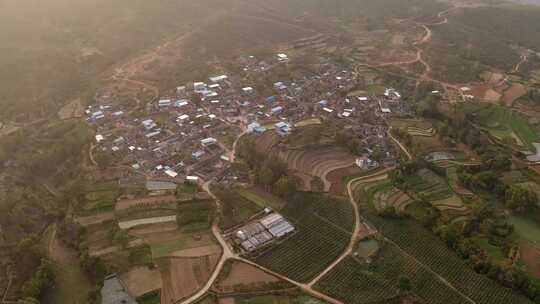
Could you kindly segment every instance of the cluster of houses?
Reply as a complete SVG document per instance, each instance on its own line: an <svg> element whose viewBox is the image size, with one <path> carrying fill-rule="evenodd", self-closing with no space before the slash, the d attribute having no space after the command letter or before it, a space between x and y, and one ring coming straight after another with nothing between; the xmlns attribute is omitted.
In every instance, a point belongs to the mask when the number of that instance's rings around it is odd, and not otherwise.
<svg viewBox="0 0 540 304"><path fill-rule="evenodd" d="M380 96L370 94L347 96L349 92L358 86L357 75L352 71L330 63L321 65L320 74L307 75L297 79L285 79L271 83L265 82L272 69L289 61L288 54L278 54L266 60L259 60L252 56L242 58L239 62L243 67L243 72L238 75L215 75L204 81L196 81L180 85L160 98L149 103L144 111L136 111L114 101L109 91L96 96L97 103L85 109L88 122L97 126L96 145L95 153L110 154L118 167L129 168L123 175L124 180L130 177L181 182L188 178L199 177L204 180L215 177L220 178L228 173L234 140L243 132L259 134L271 129L282 137L292 133L296 122L315 117L327 120L344 120L353 127L354 131L366 146L382 146L388 149L386 156L391 157L391 149L387 139L384 121L387 116L395 113L402 114L406 109L399 92L389 88ZM372 161L361 165L369 167L373 166ZM368 149L366 156L371 156Z"/></svg>
<svg viewBox="0 0 540 304"><path fill-rule="evenodd" d="M242 248L246 252L252 252L261 247L266 245L287 235L294 232L295 230L294 226L287 221L283 216L278 213L272 212L268 207L265 211L265 216L257 220L252 221L238 229L234 233L234 242Z"/></svg>

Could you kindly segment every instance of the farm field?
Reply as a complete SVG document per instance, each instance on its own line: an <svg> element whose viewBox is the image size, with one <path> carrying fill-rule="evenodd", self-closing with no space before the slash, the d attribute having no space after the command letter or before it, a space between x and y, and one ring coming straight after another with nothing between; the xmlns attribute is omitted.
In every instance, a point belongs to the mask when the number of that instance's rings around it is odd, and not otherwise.
<svg viewBox="0 0 540 304"><path fill-rule="evenodd" d="M226 293L238 291L243 291L243 289L248 289L251 291L268 288L269 285L281 281L280 279L253 266L239 261L232 261L225 265L220 276L214 286L220 293Z"/></svg>
<svg viewBox="0 0 540 304"><path fill-rule="evenodd" d="M508 219L509 223L514 226L514 230L516 234L519 238L522 238L531 242L536 246L540 248L540 227L537 223L532 220L525 218L517 216L510 216Z"/></svg>
<svg viewBox="0 0 540 304"><path fill-rule="evenodd" d="M413 192L421 198L431 203L434 207L447 214L452 218L470 214L470 211L468 207L464 205L460 197L455 194L445 180L437 175L433 172L427 169L421 169L414 175L408 178L405 184L406 188Z"/></svg>
<svg viewBox="0 0 540 304"><path fill-rule="evenodd" d="M377 211L381 211L389 207L394 207L396 211L401 213L405 211L408 205L412 203L413 201L407 194L396 188L391 186L389 182L381 184L380 189L374 193L372 200L373 205Z"/></svg>
<svg viewBox="0 0 540 304"><path fill-rule="evenodd" d="M219 258L219 255L204 256L189 258L169 258L157 260L160 269L163 286L161 294L161 303L174 303L193 294L204 285L209 278Z"/></svg>
<svg viewBox="0 0 540 304"><path fill-rule="evenodd" d="M137 199L131 199L119 200L115 205L115 210L117 211L124 210L130 208L142 208L146 207L151 208L157 205L158 206L162 204L168 204L176 202L176 198L170 194L169 196L156 196L148 197Z"/></svg>
<svg viewBox="0 0 540 304"><path fill-rule="evenodd" d="M527 271L535 276L535 277L540 278L540 249L532 243L528 241L520 241L520 257L523 262L526 266Z"/></svg>
<svg viewBox="0 0 540 304"><path fill-rule="evenodd" d="M272 247L254 259L257 263L300 282L306 282L312 279L341 254L348 244L353 226L353 213L352 208L348 202L313 193L302 193L290 201L280 212L296 227L296 233L289 237L281 243Z"/></svg>
<svg viewBox="0 0 540 304"><path fill-rule="evenodd" d="M136 267L131 269L127 272L120 275L121 280L125 285L129 294L136 297L140 297L152 291L161 289L162 285L161 276L160 272L156 269L150 269L145 266L143 267Z"/></svg>
<svg viewBox="0 0 540 304"><path fill-rule="evenodd" d="M368 303L387 303L399 297L398 282L401 275L410 278L413 288L412 292L427 303L438 304L456 304L466 302L465 298L434 275L419 263L413 259L405 255L394 245L386 242L370 264L366 263L362 260L349 256L339 264L315 286L319 290L347 303L359 304Z"/></svg>
<svg viewBox="0 0 540 304"><path fill-rule="evenodd" d="M250 188L237 188L236 190L240 195L256 204L261 207L270 207L276 210L280 210L285 206L286 202L280 198L274 195L256 187Z"/></svg>
<svg viewBox="0 0 540 304"><path fill-rule="evenodd" d="M486 277L473 271L470 267L430 232L426 230L417 223L411 220L399 219L387 220L370 213L366 215L385 235L405 252L446 280L458 290L479 304L516 303L531 303L529 300L500 285Z"/></svg>
<svg viewBox="0 0 540 304"><path fill-rule="evenodd" d="M194 232L202 230L206 230L210 228L212 220L214 205L212 200L192 200L190 201L185 201L178 204L177 211L177 223L179 227L182 231L189 232Z"/></svg>
<svg viewBox="0 0 540 304"><path fill-rule="evenodd" d="M507 138L514 140L514 144L517 148L530 153L536 153L533 143L540 141L540 138L535 130L530 126L525 117L519 113L500 106L485 104L475 104L470 103L460 106L463 112L474 115L474 121L484 130L494 137L500 140Z"/></svg>
<svg viewBox="0 0 540 304"><path fill-rule="evenodd" d="M345 187L348 182L353 179L359 177L371 174L376 173L377 170L382 170L382 167L372 170L364 170L360 168L356 165L351 165L351 166L344 168L334 170L329 172L326 176L326 180L331 183L331 188L330 186L329 192L337 195L345 193Z"/></svg>
<svg viewBox="0 0 540 304"><path fill-rule="evenodd" d="M93 215L114 210L115 203L117 198L119 194L118 184L114 182L106 182L104 183L100 183L89 186L84 196L85 200L83 205L80 211L81 215Z"/></svg>
<svg viewBox="0 0 540 304"><path fill-rule="evenodd" d="M304 181L304 188L310 190L311 179L316 176L322 179L325 185L325 191L329 191L335 182L330 182L327 177L331 172L336 170L350 167L355 163L356 157L346 150L339 147L328 145L316 145L311 142L309 148L302 147L291 149L277 149L276 144L280 141L275 132L267 132L256 138L256 149L258 153L276 157L283 162L287 164L287 168Z"/></svg>
<svg viewBox="0 0 540 304"><path fill-rule="evenodd" d="M251 200L246 198L233 189L218 188L213 190L213 191L221 202L223 211L221 215L220 228L224 230L230 229L244 222L265 208L258 205Z"/></svg>

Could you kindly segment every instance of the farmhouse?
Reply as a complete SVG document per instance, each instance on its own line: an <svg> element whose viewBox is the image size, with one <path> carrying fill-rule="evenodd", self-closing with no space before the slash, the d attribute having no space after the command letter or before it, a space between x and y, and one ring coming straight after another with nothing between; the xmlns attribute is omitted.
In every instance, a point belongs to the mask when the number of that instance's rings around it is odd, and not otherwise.
<svg viewBox="0 0 540 304"><path fill-rule="evenodd" d="M247 128L247 132L250 133L256 133L260 134L265 132L266 130L266 128L265 128L258 123L256 122L252 122L254 123L249 124Z"/></svg>
<svg viewBox="0 0 540 304"><path fill-rule="evenodd" d="M169 99L163 99L158 101L158 106L161 107L169 107L171 104L171 100Z"/></svg>
<svg viewBox="0 0 540 304"><path fill-rule="evenodd" d="M143 127L147 130L150 130L158 126L157 125L152 119L148 119L143 121L142 122Z"/></svg>
<svg viewBox="0 0 540 304"><path fill-rule="evenodd" d="M211 79L209 80L215 83L224 81L228 79L228 76L226 75L222 75L218 76L208 78Z"/></svg>
<svg viewBox="0 0 540 304"><path fill-rule="evenodd" d="M279 122L275 124L275 127L276 131L279 135L284 136L290 134L291 130L291 125L285 122Z"/></svg>
<svg viewBox="0 0 540 304"><path fill-rule="evenodd" d="M207 90L207 84L206 84L203 82L195 82L193 86L194 86L194 91L197 93L201 93Z"/></svg>
<svg viewBox="0 0 540 304"><path fill-rule="evenodd" d="M287 55L283 53L279 53L278 55L277 53L277 58L279 62L284 62L288 61L288 57Z"/></svg>
<svg viewBox="0 0 540 304"><path fill-rule="evenodd" d="M254 91L255 90L251 87L246 87L242 88L242 90L244 94L248 94L248 95L253 93Z"/></svg>
<svg viewBox="0 0 540 304"><path fill-rule="evenodd" d="M214 138L210 138L212 137L203 139L200 141L202 146L204 147L208 147L217 143L217 140Z"/></svg>
<svg viewBox="0 0 540 304"><path fill-rule="evenodd" d="M275 115L281 113L283 111L283 107L279 106L277 107L275 107L271 109L271 115Z"/></svg>

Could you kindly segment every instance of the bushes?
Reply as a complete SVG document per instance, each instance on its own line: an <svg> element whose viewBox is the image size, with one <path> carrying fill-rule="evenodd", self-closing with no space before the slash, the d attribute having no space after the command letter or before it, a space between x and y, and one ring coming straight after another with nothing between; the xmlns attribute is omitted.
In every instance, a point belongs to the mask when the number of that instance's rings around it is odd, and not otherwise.
<svg viewBox="0 0 540 304"><path fill-rule="evenodd" d="M28 298L40 299L48 288L52 288L54 285L55 276L54 275L52 265L50 261L42 257L40 265L37 269L33 276L23 284L22 289L22 293L23 297Z"/></svg>

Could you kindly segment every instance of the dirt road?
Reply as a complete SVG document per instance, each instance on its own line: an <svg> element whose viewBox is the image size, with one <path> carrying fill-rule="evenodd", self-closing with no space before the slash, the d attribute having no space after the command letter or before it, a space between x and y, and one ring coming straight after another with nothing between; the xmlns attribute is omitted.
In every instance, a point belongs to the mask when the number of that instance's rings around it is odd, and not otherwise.
<svg viewBox="0 0 540 304"><path fill-rule="evenodd" d="M412 160L412 156L403 144L398 140L391 134L391 129L393 128L389 128L389 130L387 132L388 136L396 143L407 156L410 159L408 160Z"/></svg>

